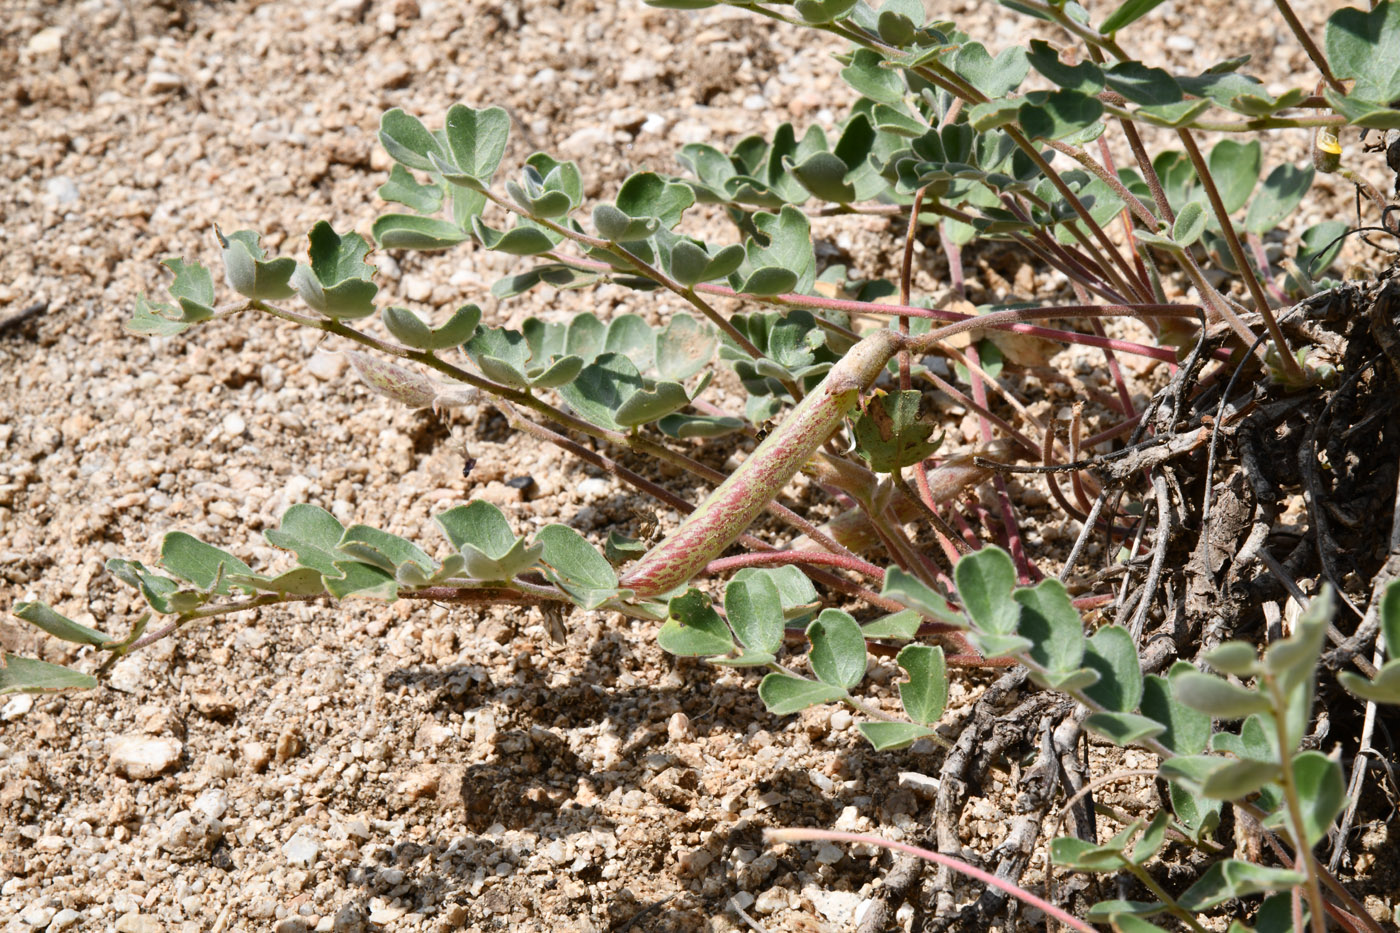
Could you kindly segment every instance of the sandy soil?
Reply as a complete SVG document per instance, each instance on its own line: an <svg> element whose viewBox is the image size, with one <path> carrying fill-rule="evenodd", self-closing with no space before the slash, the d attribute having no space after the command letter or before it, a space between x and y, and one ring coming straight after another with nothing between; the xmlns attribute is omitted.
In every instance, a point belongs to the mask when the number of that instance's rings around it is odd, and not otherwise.
<svg viewBox="0 0 1400 933"><path fill-rule="evenodd" d="M278 557L256 534L295 501L431 542L429 516L480 495L503 506L520 531L562 520L593 536L637 529L636 505L608 478L513 438L489 410L470 418L407 413L360 388L313 334L264 320L230 319L169 340L131 338L120 329L138 293L162 288L162 256L218 257L211 227L257 229L290 254L316 219L368 233L388 162L373 140L380 111L398 105L435 123L451 102L506 105L515 122L508 166L539 147L583 162L590 195L606 194L636 168L677 169L670 154L685 141L727 143L785 120L833 122L849 97L825 43L738 12L670 13L592 0L337 0L331 3L0 0L0 243L0 458L0 607L39 597L76 618L121 629L138 607L101 565L118 554L153 562L162 534L182 528L264 567ZM238 616L123 661L109 685L88 694L12 702L0 723L0 916L4 930L200 931L205 930L731 930L743 925L727 905L734 896L771 931L845 930L886 865L870 851L762 845L763 827L801 823L917 838L930 802L900 783L899 772L936 773L942 755L926 743L896 755L869 752L842 710L777 719L762 712L750 674L713 672L662 655L648 626L580 612L557 645L536 613L354 604ZM464 249L443 257L378 256L385 297L429 311L478 300L493 323L588 309L602 316L665 307L617 288L563 295L542 291L498 307L485 291L509 260ZM1252 51L1275 81L1308 73L1304 59L1276 60L1269 2L1204 3L1223 20L1161 6L1150 29L1182 68ZM999 841L1014 789L996 780L970 806L963 839L973 859ZM864 272L889 268L884 226L865 222L827 232ZM1018 20L995 5L962 2L943 12L995 44L1014 38ZM66 663L75 656L11 618L0 618L3 648ZM118 764L133 744L170 756L159 776L135 779ZM974 675L952 685L955 711L987 681ZM1130 789L1106 799L1130 812L1148 805ZM1298 4L1314 25L1328 4ZM528 498L507 481L534 478ZM463 480L464 448L478 463Z"/></svg>

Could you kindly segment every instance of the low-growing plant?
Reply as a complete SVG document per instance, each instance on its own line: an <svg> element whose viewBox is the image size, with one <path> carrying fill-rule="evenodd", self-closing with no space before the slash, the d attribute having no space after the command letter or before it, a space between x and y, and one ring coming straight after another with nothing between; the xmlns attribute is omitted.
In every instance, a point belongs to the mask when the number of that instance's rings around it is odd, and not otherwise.
<svg viewBox="0 0 1400 933"><path fill-rule="evenodd" d="M563 449L684 517L655 547L614 532L597 544L562 522L521 537L498 507L477 499L435 516L448 547L434 549L303 503L291 506L266 541L296 556L290 568L263 571L182 532L164 536L157 567L115 558L106 567L150 606L122 637L69 619L42 602L17 603L14 613L54 636L106 655L93 672L6 654L0 693L93 687L118 658L205 619L288 602L359 597L574 607L652 620L668 653L764 671L757 693L773 716L841 702L861 713L860 731L877 750L940 742L951 666L1019 666L1037 686L1073 698L1071 726L1156 753L1167 800L1150 819L1127 820L1105 843L1092 834L1053 839L1050 860L1068 870L1131 875L1150 900L1099 900L1087 919L1136 933L1166 915L1198 931L1202 916L1237 898L1268 895L1250 914L1255 929L1379 928L1313 854L1348 803L1342 763L1306 746L1335 599L1323 585L1287 635L1262 650L1240 640L1205 646L1206 674L1184 658L1192 645L1146 648L1182 491L1168 489L1164 463L1199 448L1207 427L1240 415L1226 403L1241 372L1264 392L1324 392L1338 380L1339 352L1287 327L1290 315L1338 283L1326 277L1348 223L1330 219L1290 237L1289 221L1319 172L1340 173L1393 224L1367 166L1343 163L1342 134L1400 131L1400 2L1334 12L1318 47L1283 0L1277 10L1319 72L1318 86L1273 94L1234 57L1195 75L1171 73L1130 54L1135 24L1161 0L1127 0L1102 18L1074 1L1003 0L1036 34L996 54L914 0L735 2L731 5L847 40L841 75L860 97L835 129L781 127L730 149L690 143L677 154L686 175L632 174L612 198L587 208L581 167L538 151L498 184L511 121L503 109L453 106L434 130L399 108L383 114L378 137L395 164L379 196L406 209L378 217L370 232L381 250L486 249L530 260L491 289L503 301L534 288L584 289L603 281L675 295L691 308L655 324L635 314L489 326L475 303L426 319L403 306L381 306L367 239L320 222L310 231L306 261L267 255L256 231L216 232L233 301L222 302L205 266L172 258L169 301L138 299L128 328L137 335L171 338L199 324L245 314L266 314L341 338L357 375L374 390L419 410L487 402L518 432ZM1056 301L957 306L965 250L1003 243L1061 277ZM1019 368L1043 380L1068 379L1043 364L1063 344L1101 351L1115 392L1071 383L1099 406L1060 425L1036 415L1004 377ZM884 280L818 261L813 245L828 217L884 216L903 243L899 276ZM1083 530L1056 579L1032 559L1007 473L1042 473L1054 504ZM1352 658L1381 630L1392 660L1370 677L1343 672L1344 689L1369 703L1400 703L1400 589L1377 587L1371 619L1346 645ZM942 436L921 410L936 392L978 416L979 450L940 458ZM1173 894L1147 867L1170 843L1196 848L1211 860L1191 885ZM1264 167L1260 131L1291 128L1313 137L1313 164ZM1272 856L1235 857L1213 839L1228 804L1271 845ZM928 240L947 258L949 294L914 294L914 246ZM1171 384L1144 401L1118 363L1127 354L1170 365ZM639 460L716 486L698 506L629 464ZM871 654L894 658L900 714L887 712L866 676ZM841 506L834 519L781 498L799 472ZM696 447L760 441L728 476L708 466ZM1110 540L1108 573L1077 581L1072 572L1093 534ZM707 399L718 358L746 393L742 412ZM734 242L697 237L700 214L732 222ZM1111 319L1140 321L1137 340L1107 335ZM699 10L715 0L650 0L655 7ZM1272 256L1263 239L1281 228L1292 251ZM765 511L776 524L769 539L748 532ZM694 586L704 575L726 578L721 589ZM1084 454L1126 440L1109 458ZM1169 301L1174 276L1191 294ZM1203 152L1202 134L1224 135Z"/></svg>

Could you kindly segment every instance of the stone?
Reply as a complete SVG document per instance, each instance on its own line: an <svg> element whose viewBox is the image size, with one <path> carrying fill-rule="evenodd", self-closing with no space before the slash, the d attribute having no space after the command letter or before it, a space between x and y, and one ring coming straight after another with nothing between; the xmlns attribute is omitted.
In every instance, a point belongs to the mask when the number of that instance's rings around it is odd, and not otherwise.
<svg viewBox="0 0 1400 933"><path fill-rule="evenodd" d="M906 771L898 773L898 786L911 792L922 799L932 801L936 799L940 786L939 779L916 772Z"/></svg>
<svg viewBox="0 0 1400 933"><path fill-rule="evenodd" d="M321 843L317 832L306 827L302 827L282 847L282 852L284 856L291 864L309 867L313 866L319 854Z"/></svg>
<svg viewBox="0 0 1400 933"><path fill-rule="evenodd" d="M20 919L26 925L38 929L45 929L50 923L56 911L54 907L41 906L25 910L21 915Z"/></svg>
<svg viewBox="0 0 1400 933"><path fill-rule="evenodd" d="M755 900L752 910L757 914L766 916L789 907L789 900L787 892L780 887L774 886L760 893Z"/></svg>
<svg viewBox="0 0 1400 933"><path fill-rule="evenodd" d="M216 818L210 818L206 813L189 810L182 810L173 815L162 825L159 843L160 848L178 857L191 858L211 850L223 833L223 824Z"/></svg>
<svg viewBox="0 0 1400 933"><path fill-rule="evenodd" d="M198 713L210 719L221 720L231 718L236 711L235 705L220 693L210 690L195 690L192 697L192 704Z"/></svg>
<svg viewBox="0 0 1400 933"><path fill-rule="evenodd" d="M129 734L117 737L109 741L109 756L111 765L117 773L134 780L142 780L154 778L176 766L180 760L183 750L182 742L172 738Z"/></svg>
<svg viewBox="0 0 1400 933"><path fill-rule="evenodd" d="M168 71L154 70L147 73L143 89L148 93L155 94L168 93L179 89L183 86L184 82L180 75Z"/></svg>
<svg viewBox="0 0 1400 933"><path fill-rule="evenodd" d="M136 911L132 911L118 919L114 928L117 933L164 933L164 926L154 917L143 915Z"/></svg>
<svg viewBox="0 0 1400 933"><path fill-rule="evenodd" d="M47 928L50 933L59 933L75 925L81 918L81 914L76 910L69 908L65 908L54 914Z"/></svg>
<svg viewBox="0 0 1400 933"><path fill-rule="evenodd" d="M52 26L41 30L31 37L26 45L27 50L34 55L40 55L60 52L66 31L63 27Z"/></svg>
<svg viewBox="0 0 1400 933"><path fill-rule="evenodd" d="M45 183L45 195L48 202L58 207L70 205L78 201L80 196L80 191L75 181L69 177L62 174L48 179Z"/></svg>
<svg viewBox="0 0 1400 933"><path fill-rule="evenodd" d="M18 720L30 712L34 704L34 697L29 694L17 694L8 701L0 711L0 721L10 722Z"/></svg>
<svg viewBox="0 0 1400 933"><path fill-rule="evenodd" d="M672 715L668 721L667 728L668 737L673 741L680 742L686 742L694 739L694 731L689 717L683 712L678 711Z"/></svg>
<svg viewBox="0 0 1400 933"><path fill-rule="evenodd" d="M322 352L315 353L306 365L307 371L315 378L324 382L330 382L339 379L348 364L344 354L338 353Z"/></svg>
<svg viewBox="0 0 1400 933"><path fill-rule="evenodd" d="M272 752L264 742L247 742L241 746L240 751L243 759L249 769L255 773L259 773L266 769L272 758Z"/></svg>

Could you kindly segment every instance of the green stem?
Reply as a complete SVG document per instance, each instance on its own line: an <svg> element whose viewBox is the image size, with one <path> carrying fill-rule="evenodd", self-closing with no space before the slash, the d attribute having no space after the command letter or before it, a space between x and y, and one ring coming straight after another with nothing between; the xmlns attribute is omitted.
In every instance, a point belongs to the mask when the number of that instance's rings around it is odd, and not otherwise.
<svg viewBox="0 0 1400 933"><path fill-rule="evenodd" d="M1142 866L1125 860L1125 869L1136 878L1166 907L1168 912L1187 925L1196 933L1208 933L1205 927L1200 924L1193 913L1183 907L1163 888L1152 877Z"/></svg>
<svg viewBox="0 0 1400 933"><path fill-rule="evenodd" d="M1326 907L1322 895L1317 873L1319 868L1307 839L1301 801L1291 765L1293 746L1288 733L1286 718L1291 703L1274 677L1266 673L1262 678L1273 704L1273 718L1282 761L1280 777L1288 814L1289 829L1295 852L1295 867L1304 874L1304 887L1310 907L1312 933L1326 933Z"/></svg>

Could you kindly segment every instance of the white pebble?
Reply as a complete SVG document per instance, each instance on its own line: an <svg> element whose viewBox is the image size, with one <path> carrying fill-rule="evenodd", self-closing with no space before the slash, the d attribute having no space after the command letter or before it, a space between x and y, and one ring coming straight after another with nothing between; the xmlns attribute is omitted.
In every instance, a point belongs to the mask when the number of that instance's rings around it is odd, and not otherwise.
<svg viewBox="0 0 1400 933"><path fill-rule="evenodd" d="M314 831L304 827L297 831L295 835L282 846L282 853L289 863L310 868L315 862L320 850L320 841L314 836Z"/></svg>
<svg viewBox="0 0 1400 933"><path fill-rule="evenodd" d="M29 694L17 694L8 701L0 711L0 721L11 722L19 719L26 715L33 708L34 702L33 696Z"/></svg>
<svg viewBox="0 0 1400 933"><path fill-rule="evenodd" d="M154 778L175 766L180 759L183 749L182 743L176 739L141 735L125 735L109 740L109 753L112 764L117 772L135 780Z"/></svg>

